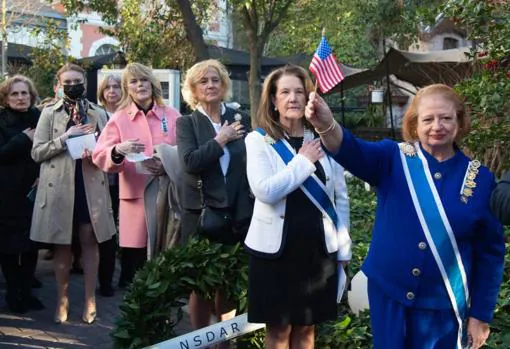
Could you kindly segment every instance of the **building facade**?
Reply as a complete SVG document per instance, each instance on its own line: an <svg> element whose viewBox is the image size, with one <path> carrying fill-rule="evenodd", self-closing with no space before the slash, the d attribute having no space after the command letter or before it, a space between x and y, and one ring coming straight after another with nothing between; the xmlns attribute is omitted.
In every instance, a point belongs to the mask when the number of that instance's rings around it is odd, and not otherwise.
<svg viewBox="0 0 510 349"><path fill-rule="evenodd" d="M439 16L435 25L426 28L419 37L419 41L409 47L409 52L423 52L438 51L450 49L454 49L467 47L471 47L472 43L471 41L466 39L466 32L455 25L450 19Z"/></svg>
<svg viewBox="0 0 510 349"><path fill-rule="evenodd" d="M43 44L45 37L45 27L49 20L57 24L60 29L68 31L69 45L65 48L68 54L76 58L81 58L109 54L119 50L119 41L115 38L108 36L101 32L101 28L108 27L97 12L86 10L73 17L67 17L63 5L58 1L54 1L50 7L45 0L14 0L9 3L9 21L7 26L8 42L35 47ZM232 23L226 0L216 0L216 4L211 9L208 22L203 29L206 42L222 47L232 48ZM34 32L34 28L39 28L37 36Z"/></svg>

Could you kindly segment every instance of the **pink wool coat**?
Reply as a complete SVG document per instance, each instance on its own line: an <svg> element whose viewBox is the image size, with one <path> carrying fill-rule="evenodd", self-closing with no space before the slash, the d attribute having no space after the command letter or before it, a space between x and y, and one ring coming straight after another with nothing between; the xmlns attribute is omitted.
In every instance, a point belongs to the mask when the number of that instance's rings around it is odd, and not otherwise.
<svg viewBox="0 0 510 349"><path fill-rule="evenodd" d="M133 104L127 107L117 111L108 122L100 136L93 154L93 162L104 171L109 172L119 173L119 196L120 200L119 215L119 234L120 246L136 248L146 247L147 241L147 229L144 211L144 189L150 178L149 174L141 174L136 171L135 164L125 160L118 165L113 162L111 156L114 146L127 140L137 139L145 145L145 155L153 156L155 145L164 143L172 145L176 145L176 119L180 116L179 112L170 107L156 105L146 115ZM166 118L166 133L163 126Z"/></svg>

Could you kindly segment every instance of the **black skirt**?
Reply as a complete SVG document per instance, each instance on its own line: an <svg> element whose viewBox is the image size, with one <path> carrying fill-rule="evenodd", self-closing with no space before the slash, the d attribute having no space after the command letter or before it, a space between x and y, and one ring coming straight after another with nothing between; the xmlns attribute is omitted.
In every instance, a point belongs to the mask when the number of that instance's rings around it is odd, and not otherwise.
<svg viewBox="0 0 510 349"><path fill-rule="evenodd" d="M336 299L337 287L337 270L336 253L327 253L324 238L324 231L321 212L308 198L300 188L287 195L284 229L283 227L283 251L277 258L267 258L251 254L249 264L248 321L256 323L265 323L273 325L311 325L335 319L337 315ZM324 181L325 176L320 164L316 163L318 177Z"/></svg>
<svg viewBox="0 0 510 349"><path fill-rule="evenodd" d="M82 166L82 160L77 158L75 166L75 195L74 200L73 223L75 231L79 225L91 223L85 187L84 182Z"/></svg>

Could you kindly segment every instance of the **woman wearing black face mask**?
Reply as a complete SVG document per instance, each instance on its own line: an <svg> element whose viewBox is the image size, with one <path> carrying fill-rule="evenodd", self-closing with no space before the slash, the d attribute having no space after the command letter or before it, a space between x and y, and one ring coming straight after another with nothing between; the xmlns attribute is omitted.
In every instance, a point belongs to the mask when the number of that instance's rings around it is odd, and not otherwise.
<svg viewBox="0 0 510 349"><path fill-rule="evenodd" d="M36 199L31 231L31 240L54 244L54 269L57 281L58 296L55 317L55 323L66 322L69 305L67 293L69 281L69 272L71 264L71 243L74 235L79 239L82 251L82 264L85 276L85 299L82 320L87 323L94 322L96 314L95 292L98 264L98 243L111 239L115 232L115 228L109 194L107 176L91 162L92 149L84 151L81 159L74 160L67 150L66 141L71 137L81 136L102 130L106 123L106 115L103 109L86 100L83 96L85 89L85 71L75 64L66 64L57 73L58 82L63 88L65 97L45 107L35 131L32 153L33 160L41 163L39 187Z"/></svg>

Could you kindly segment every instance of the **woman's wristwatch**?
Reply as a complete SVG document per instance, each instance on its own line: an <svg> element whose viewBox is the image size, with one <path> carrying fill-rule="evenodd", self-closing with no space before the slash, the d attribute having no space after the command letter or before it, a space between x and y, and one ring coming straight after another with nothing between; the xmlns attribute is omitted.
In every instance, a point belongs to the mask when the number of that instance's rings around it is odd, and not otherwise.
<svg viewBox="0 0 510 349"><path fill-rule="evenodd" d="M123 162L125 156L118 152L117 151L115 145L112 150L111 157L113 162L117 164L119 164Z"/></svg>

